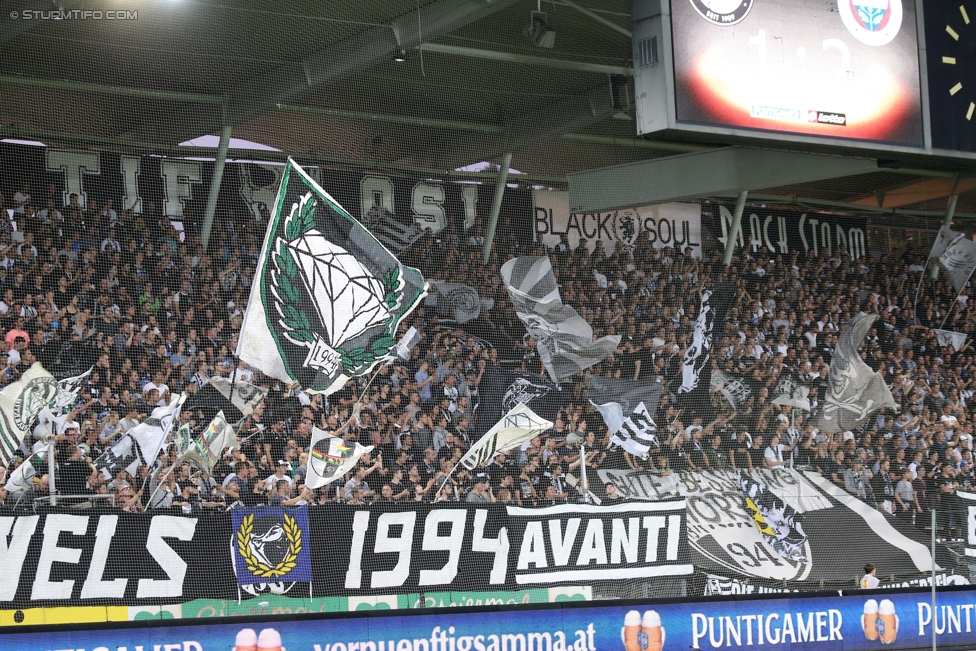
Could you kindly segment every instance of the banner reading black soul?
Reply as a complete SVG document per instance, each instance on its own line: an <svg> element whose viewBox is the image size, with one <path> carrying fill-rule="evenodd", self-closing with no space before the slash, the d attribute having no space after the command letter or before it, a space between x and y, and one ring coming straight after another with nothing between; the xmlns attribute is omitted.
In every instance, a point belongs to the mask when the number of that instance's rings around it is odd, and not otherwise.
<svg viewBox="0 0 976 651"><path fill-rule="evenodd" d="M242 594L268 591L306 596L332 596L425 591L481 591L555 585L687 576L693 572L686 536L684 499L603 507L575 505L528 509L491 505L480 508L395 505L390 511L374 507L360 510L339 505L296 509L265 509L199 517L188 516L103 513L0 516L0 561L4 568L4 581L0 582L0 606L18 608L54 605L175 603L201 598L236 599Z"/></svg>
<svg viewBox="0 0 976 651"><path fill-rule="evenodd" d="M867 255L867 219L842 217L812 213L776 211L747 208L743 214L740 233L735 245L738 250L745 250L752 254L782 254L805 253L817 256L822 252L832 253L839 250L847 252L855 260ZM725 247L733 218L733 208L722 205L703 206L703 223L709 226L720 244Z"/></svg>

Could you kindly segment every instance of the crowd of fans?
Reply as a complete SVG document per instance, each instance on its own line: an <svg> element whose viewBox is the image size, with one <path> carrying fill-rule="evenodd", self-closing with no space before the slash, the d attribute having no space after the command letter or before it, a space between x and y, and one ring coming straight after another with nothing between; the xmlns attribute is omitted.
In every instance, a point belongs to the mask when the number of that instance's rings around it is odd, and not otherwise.
<svg viewBox="0 0 976 651"><path fill-rule="evenodd" d="M56 340L75 340L93 348L97 362L76 406L53 431L35 430L35 440L53 436L56 446L56 486L61 495L112 494L115 508L131 511L168 508L216 512L234 505L465 501L547 505L583 499L575 486L581 463L579 449L566 444L567 433L578 432L584 439L591 487L601 467L660 473L803 466L893 516L916 521L931 508L955 508L956 493L974 483L973 428L967 404L975 389L976 362L968 342L959 350L939 345L934 328L972 333L975 310L944 281L925 278L915 299L928 250L909 247L901 254L851 260L843 251L781 254L741 251L726 268L715 250L696 260L689 250L657 249L642 235L633 246L541 246L502 218L489 264L482 264L480 230L429 233L400 256L430 279L474 285L487 309L477 321L459 327L423 305L406 320L425 336L409 358L381 368L362 396L356 380L332 396L306 395L238 362L233 355L262 241L263 229L228 211L219 218L206 253L192 224L178 230L148 201L141 214L119 209L108 198L63 206L55 186L35 197L27 183L0 210L0 324L3 334L0 385L15 381L35 361L38 347ZM659 446L642 459L611 444L604 420L586 399L584 374L565 384L574 398L558 413L553 430L471 472L456 465L475 439L485 370L498 364L546 374L533 342L512 308L498 272L500 264L517 255L550 255L563 298L593 326L595 336L621 334L619 349L588 373L673 386L685 348L691 343L701 289L724 279L738 288L727 322L718 325L711 364L748 385L752 395L735 410L715 391L709 404L678 407L666 393L655 413ZM170 445L153 466L105 478L92 461L171 396L195 393L215 375L253 383L268 392L265 402L239 425L240 448L226 451L210 474L179 461ZM885 377L899 406L876 415L858 431L828 434L809 425L827 391L829 366L838 334L859 310L881 315L861 349L862 358ZM374 447L344 479L314 491L304 486L313 426ZM797 413L770 402L775 386L786 375L809 387L812 412ZM8 485L0 494L7 505L27 505L48 493L47 462L33 455L37 473L29 488ZM198 430L208 424L200 412L185 408L180 420ZM601 484L595 488L604 503L626 498L616 487ZM299 407L285 419L269 417L290 397ZM32 439L7 471L8 480L30 451Z"/></svg>

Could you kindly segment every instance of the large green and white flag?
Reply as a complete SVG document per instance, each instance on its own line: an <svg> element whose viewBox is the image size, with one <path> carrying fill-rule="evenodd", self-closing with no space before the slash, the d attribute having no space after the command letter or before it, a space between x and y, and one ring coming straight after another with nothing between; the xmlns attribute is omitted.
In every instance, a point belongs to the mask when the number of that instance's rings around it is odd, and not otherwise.
<svg viewBox="0 0 976 651"><path fill-rule="evenodd" d="M348 379L366 374L378 364L395 355L397 325L422 301L428 285L418 270L402 265L388 250L291 159L284 172L253 283L237 351L239 358L270 376L286 382L298 382L306 391L331 393L340 389Z"/></svg>

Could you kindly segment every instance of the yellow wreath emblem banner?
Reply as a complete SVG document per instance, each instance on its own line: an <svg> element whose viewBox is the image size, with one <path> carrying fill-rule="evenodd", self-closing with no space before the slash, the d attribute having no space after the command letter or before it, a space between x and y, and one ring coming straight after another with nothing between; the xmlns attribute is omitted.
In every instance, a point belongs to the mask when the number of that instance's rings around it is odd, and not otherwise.
<svg viewBox="0 0 976 651"><path fill-rule="evenodd" d="M297 559L303 547L302 540L302 531L294 517L284 515L284 528L289 545L288 552L280 563L273 567L261 562L251 553L250 546L251 535L253 531L254 515L250 514L244 517L237 532L238 551L245 563L248 571L258 578L277 579L283 577L296 568L297 564Z"/></svg>

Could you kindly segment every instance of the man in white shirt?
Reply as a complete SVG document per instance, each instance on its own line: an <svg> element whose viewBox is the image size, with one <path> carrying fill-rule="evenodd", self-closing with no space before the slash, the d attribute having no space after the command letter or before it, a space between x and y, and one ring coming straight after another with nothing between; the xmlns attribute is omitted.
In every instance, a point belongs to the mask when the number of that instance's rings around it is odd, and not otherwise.
<svg viewBox="0 0 976 651"><path fill-rule="evenodd" d="M773 435L764 453L764 463L767 468L776 470L785 468L787 464L784 458L784 453L792 448L780 443L780 439L778 435Z"/></svg>
<svg viewBox="0 0 976 651"><path fill-rule="evenodd" d="M24 182L21 189L13 195L14 211L15 219L23 218L25 214L25 209L31 203L30 188L30 183Z"/></svg>
<svg viewBox="0 0 976 651"><path fill-rule="evenodd" d="M288 464L284 460L279 460L277 463L276 468L274 473L266 479L266 484L269 486L277 486L277 482L282 481L287 481L290 487L293 483L293 478L285 472L288 468Z"/></svg>
<svg viewBox="0 0 976 651"><path fill-rule="evenodd" d="M861 589L874 589L880 586L880 582L876 575L876 566L871 563L867 563L864 567L865 574L860 583Z"/></svg>
<svg viewBox="0 0 976 651"><path fill-rule="evenodd" d="M121 246L116 237L115 229L109 231L108 236L101 242L100 249L101 252L117 253L121 252Z"/></svg>

